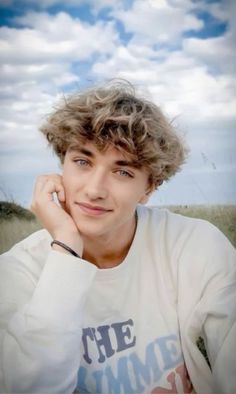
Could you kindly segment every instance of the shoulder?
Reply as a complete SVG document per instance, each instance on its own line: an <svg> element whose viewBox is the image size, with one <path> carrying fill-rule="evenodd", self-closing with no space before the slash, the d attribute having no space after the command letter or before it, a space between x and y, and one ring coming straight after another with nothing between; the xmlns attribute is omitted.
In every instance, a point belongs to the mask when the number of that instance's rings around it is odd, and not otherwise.
<svg viewBox="0 0 236 394"><path fill-rule="evenodd" d="M202 239L203 241L207 235L212 239L225 236L212 224L205 220L187 217L181 214L174 213L165 208L161 208L144 206L138 206L138 215L141 220L142 226L148 231L150 236L157 237L164 237L166 244L170 244L172 248L176 244L186 246L186 243L197 242Z"/></svg>
<svg viewBox="0 0 236 394"><path fill-rule="evenodd" d="M186 242L197 242L201 241L205 244L207 236L207 241L214 242L219 241L232 246L229 241L221 231L215 226L206 220L188 217L181 214L174 213L165 208L142 206L138 206L138 214L147 231L154 234L154 236L162 234L167 238L169 242L183 242L186 246Z"/></svg>
<svg viewBox="0 0 236 394"><path fill-rule="evenodd" d="M173 213L166 209L149 207L139 207L139 214L145 230L148 234L149 240L162 250L162 255L168 257L174 265L190 266L192 270L199 269L207 264L215 270L220 269L220 270L230 268L235 269L235 263L236 255L235 248L220 230L212 224L205 220L186 217L182 215Z"/></svg>

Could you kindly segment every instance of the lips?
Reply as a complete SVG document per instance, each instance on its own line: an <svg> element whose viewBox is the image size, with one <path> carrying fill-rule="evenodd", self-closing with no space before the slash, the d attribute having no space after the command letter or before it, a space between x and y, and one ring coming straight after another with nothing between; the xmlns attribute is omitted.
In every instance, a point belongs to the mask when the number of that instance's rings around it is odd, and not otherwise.
<svg viewBox="0 0 236 394"><path fill-rule="evenodd" d="M107 213L112 211L110 210L100 206L92 205L87 203L81 202L77 202L79 203L75 203L78 205L82 212L92 215L101 215Z"/></svg>

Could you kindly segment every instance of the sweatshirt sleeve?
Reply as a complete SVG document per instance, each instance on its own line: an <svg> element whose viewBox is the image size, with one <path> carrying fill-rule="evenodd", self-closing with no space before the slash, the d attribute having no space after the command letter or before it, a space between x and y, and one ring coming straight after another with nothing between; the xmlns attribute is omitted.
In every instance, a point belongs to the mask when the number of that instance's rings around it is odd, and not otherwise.
<svg viewBox="0 0 236 394"><path fill-rule="evenodd" d="M80 339L83 320L83 311L85 300L94 278L97 268L90 263L69 255L52 250L48 255L46 262L39 276L39 280L34 283L34 279L25 268L20 269L20 261L15 260L9 256L2 256L1 267L1 278L0 325L0 393L72 393L76 385L77 375L81 357Z"/></svg>
<svg viewBox="0 0 236 394"><path fill-rule="evenodd" d="M191 377L197 392L209 392L225 394L236 394L236 255L234 247L218 229L206 223L199 226L192 234L191 240L196 240L190 245L189 252L183 258L184 262L180 270L179 299L179 310L183 344L187 363ZM203 338L210 363L211 371L196 347L196 343L199 336Z"/></svg>

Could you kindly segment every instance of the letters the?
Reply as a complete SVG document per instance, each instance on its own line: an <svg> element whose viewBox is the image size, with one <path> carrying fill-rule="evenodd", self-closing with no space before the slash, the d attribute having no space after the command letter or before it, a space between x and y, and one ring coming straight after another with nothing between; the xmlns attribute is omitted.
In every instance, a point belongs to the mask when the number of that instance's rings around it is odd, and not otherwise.
<svg viewBox="0 0 236 394"><path fill-rule="evenodd" d="M131 347L135 346L136 341L136 337L132 336L130 327L133 327L133 323L132 319L129 319L129 320L125 322L115 323L110 326L114 329L117 341L117 350L115 351L119 352Z"/></svg>

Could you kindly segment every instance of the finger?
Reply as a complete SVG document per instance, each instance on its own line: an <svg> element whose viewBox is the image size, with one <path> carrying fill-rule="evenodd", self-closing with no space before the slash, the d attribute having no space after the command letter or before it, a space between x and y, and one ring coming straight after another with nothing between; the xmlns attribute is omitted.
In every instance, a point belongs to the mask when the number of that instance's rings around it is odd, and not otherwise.
<svg viewBox="0 0 236 394"><path fill-rule="evenodd" d="M30 210L34 213L35 213L36 205L37 207L37 202L36 202L46 181L46 176L40 175L42 176L38 176L35 180L32 193L32 197L30 206Z"/></svg>
<svg viewBox="0 0 236 394"><path fill-rule="evenodd" d="M39 199L40 198L43 200L47 200L54 201L54 195L56 194L59 201L64 199L64 189L61 183L60 183L56 180L52 179L48 179L44 184L39 195Z"/></svg>
<svg viewBox="0 0 236 394"><path fill-rule="evenodd" d="M65 201L65 191L63 185L61 185L61 189L58 191L57 196L60 203L66 202Z"/></svg>
<svg viewBox="0 0 236 394"><path fill-rule="evenodd" d="M31 206L31 210L34 212L36 208L42 204L42 202L52 201L54 200L53 195L54 193L58 193L60 194L60 198L63 199L64 197L64 189L61 181L62 177L58 174L48 174L44 175L41 175L37 177L35 183L33 191Z"/></svg>
<svg viewBox="0 0 236 394"><path fill-rule="evenodd" d="M61 176L58 174L44 174L46 175L41 175L37 177L35 183L34 188L34 192L36 195L45 189L45 185L50 181L52 181L56 183L62 183L61 180ZM50 184L51 186L53 185L51 184Z"/></svg>
<svg viewBox="0 0 236 394"><path fill-rule="evenodd" d="M33 191L33 195L37 195L40 194L44 187L46 183L50 178L50 175L45 175L47 174L38 176L37 177L35 181Z"/></svg>

